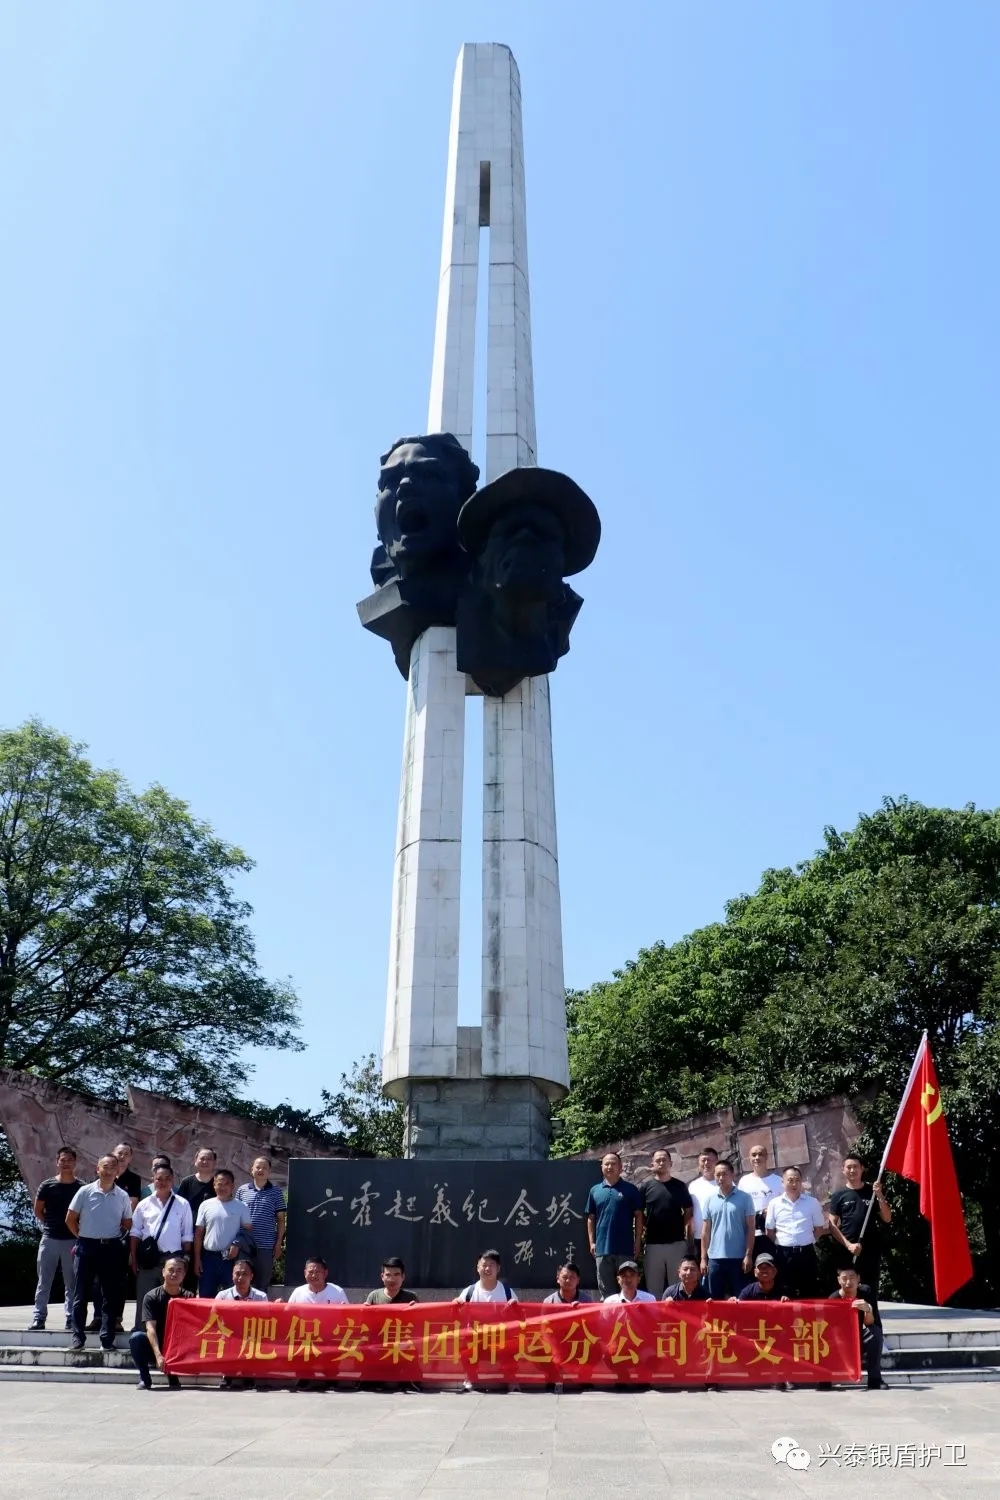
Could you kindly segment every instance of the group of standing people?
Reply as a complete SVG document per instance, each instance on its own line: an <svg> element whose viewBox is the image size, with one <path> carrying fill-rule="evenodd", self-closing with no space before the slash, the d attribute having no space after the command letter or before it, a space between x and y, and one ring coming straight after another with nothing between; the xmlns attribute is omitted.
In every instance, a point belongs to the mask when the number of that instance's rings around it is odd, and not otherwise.
<svg viewBox="0 0 1000 1500"><path fill-rule="evenodd" d="M120 1333L130 1271L135 1283L136 1309L135 1329L141 1327L145 1294L162 1287L166 1262L182 1256L189 1289L209 1298L231 1284L232 1262L240 1255L250 1263L259 1288L268 1286L284 1240L286 1211L283 1192L270 1181L270 1161L260 1156L252 1164L251 1181L237 1188L232 1171L217 1167L216 1153L209 1147L198 1148L192 1173L175 1186L173 1167L168 1156L154 1157L146 1185L131 1167L132 1149L124 1143L98 1160L95 1179L87 1184L77 1176L77 1152L66 1144L57 1153L56 1174L39 1185L33 1208L42 1231L37 1260L38 1274L31 1331L45 1328L50 1293L57 1269L61 1269L65 1294L65 1330L71 1334L70 1349L83 1350L87 1331L98 1332L104 1349L114 1348L116 1332ZM93 1298L94 1316L88 1324L87 1309Z"/></svg>
<svg viewBox="0 0 1000 1500"><path fill-rule="evenodd" d="M825 1295L849 1300L858 1315L862 1354L870 1390L885 1387L881 1375L882 1329L878 1303L882 1226L891 1223L891 1210L879 1180L868 1186L860 1157L850 1153L843 1161L844 1186L833 1192L825 1208L804 1187L800 1169L789 1165L781 1175L768 1171L768 1148L756 1144L749 1152L751 1170L736 1180L731 1162L709 1146L698 1155L699 1176L686 1185L671 1175L671 1152L661 1147L651 1158L652 1175L638 1186L623 1178L621 1158L613 1151L602 1158L602 1181L591 1190L587 1205L588 1244L596 1262L598 1284L603 1300L802 1300ZM825 1235L830 1235L836 1289L823 1291L815 1243ZM640 1254L646 1283L645 1293L639 1287Z"/></svg>
<svg viewBox="0 0 1000 1500"><path fill-rule="evenodd" d="M833 1242L833 1271L849 1265L877 1297L881 1262L881 1226L891 1223L891 1211L880 1181L866 1185L862 1160L851 1153L843 1162L844 1187L834 1191L825 1209L805 1188L799 1168L789 1165L780 1176L768 1170L768 1148L754 1145L749 1152L751 1170L736 1180L732 1163L707 1146L699 1155L699 1175L687 1185L672 1176L672 1153L662 1147L652 1155L651 1176L639 1185L624 1179L619 1153L610 1150L601 1160L602 1181L590 1190L586 1209L589 1246L602 1298L613 1295L621 1262L642 1263L647 1291L658 1300L668 1283L678 1282L682 1260L694 1257L711 1299L735 1298L752 1279L756 1260L764 1253L774 1262L788 1297L809 1299L821 1294L816 1242L826 1234Z"/></svg>

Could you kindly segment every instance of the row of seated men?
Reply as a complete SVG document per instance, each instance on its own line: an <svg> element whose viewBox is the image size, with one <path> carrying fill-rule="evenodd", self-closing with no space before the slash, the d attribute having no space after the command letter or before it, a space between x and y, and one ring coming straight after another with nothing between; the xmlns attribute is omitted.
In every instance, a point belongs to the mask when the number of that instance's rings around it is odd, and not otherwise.
<svg viewBox="0 0 1000 1500"><path fill-rule="evenodd" d="M163 1284L145 1295L136 1321L141 1325L131 1334L130 1347L139 1375L139 1388L150 1390L152 1365L167 1375L171 1387L180 1384L177 1377L167 1372L163 1354L167 1309L172 1298L194 1295L183 1286L188 1264L183 1256L173 1256L162 1267ZM868 1389L882 1389L881 1371L882 1329L877 1301L853 1267L838 1272L838 1287L831 1298L849 1301L857 1313ZM487 1248L477 1262L477 1279L462 1290L453 1302L517 1302L517 1293L501 1276L500 1252ZM289 1304L341 1304L349 1302L343 1288L330 1281L326 1261L315 1256L305 1262L303 1284L293 1289L286 1299ZM773 1257L765 1252L757 1257L753 1280L728 1301L790 1301ZM410 1304L420 1300L405 1284L405 1265L400 1257L389 1257L381 1263L381 1287L367 1294L365 1305ZM692 1256L681 1261L679 1279L664 1291L662 1301L712 1301L698 1263ZM232 1284L216 1293L216 1301L269 1301L266 1291L253 1286L253 1265L247 1258L237 1258L232 1264ZM574 1306L593 1300L580 1286L581 1276L578 1265L566 1261L556 1273L556 1289L543 1300L546 1305ZM603 1298L604 1304L625 1306L657 1300L639 1287L640 1269L635 1261L625 1260L617 1268L618 1291ZM222 1383L228 1387L234 1382L228 1377Z"/></svg>

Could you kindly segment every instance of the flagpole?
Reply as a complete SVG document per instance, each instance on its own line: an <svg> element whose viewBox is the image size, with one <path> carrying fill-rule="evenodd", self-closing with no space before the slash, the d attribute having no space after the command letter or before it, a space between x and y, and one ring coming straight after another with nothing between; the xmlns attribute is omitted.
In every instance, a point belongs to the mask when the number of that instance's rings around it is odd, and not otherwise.
<svg viewBox="0 0 1000 1500"><path fill-rule="evenodd" d="M928 1041L928 1033L925 1029L917 1049L906 1086L903 1093L894 1123L885 1146L876 1180L881 1179L893 1140L918 1070L922 1053ZM873 1187L872 1194L858 1238L858 1243L862 1242L876 1200ZM852 1260L857 1262L858 1256L853 1255Z"/></svg>

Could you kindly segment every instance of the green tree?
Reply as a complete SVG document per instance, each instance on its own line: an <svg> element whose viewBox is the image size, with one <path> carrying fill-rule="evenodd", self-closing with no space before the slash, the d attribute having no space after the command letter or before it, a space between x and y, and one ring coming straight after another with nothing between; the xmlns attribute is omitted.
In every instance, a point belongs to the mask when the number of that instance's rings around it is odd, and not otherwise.
<svg viewBox="0 0 1000 1500"><path fill-rule="evenodd" d="M322 1091L323 1108L321 1115L329 1127L335 1125L345 1145L362 1155L398 1158L403 1155L404 1112L402 1104L383 1095L380 1064L375 1054L371 1053L352 1066L350 1073L341 1073L340 1086L336 1092Z"/></svg>
<svg viewBox="0 0 1000 1500"><path fill-rule="evenodd" d="M559 1109L559 1148L564 1150L634 1132L710 1106L733 1105L747 1115L844 1091L861 1101L866 1130L861 1146L877 1164L922 1031L927 1029L938 1072L979 1268L979 1295L1000 1290L1000 1216L989 1181L991 1148L1000 1136L1000 812L976 809L935 809L904 799L890 800L846 834L827 828L822 850L795 869L767 870L756 893L729 902L725 921L671 945L646 950L610 984L598 985L569 1002L572 1092ZM892 1180L900 1210L889 1267L895 1288L912 1296L931 1294L925 1233L907 1186Z"/></svg>
<svg viewBox="0 0 1000 1500"><path fill-rule="evenodd" d="M264 1048L299 1049L296 996L288 983L268 981L259 973L248 920L252 909L233 892L234 878L252 868L251 861L158 785L136 794L114 771L94 769L82 747L34 720L0 735L0 1065L35 1072L104 1098L121 1097L130 1082L209 1106L225 1107L250 1074L249 1052Z"/></svg>

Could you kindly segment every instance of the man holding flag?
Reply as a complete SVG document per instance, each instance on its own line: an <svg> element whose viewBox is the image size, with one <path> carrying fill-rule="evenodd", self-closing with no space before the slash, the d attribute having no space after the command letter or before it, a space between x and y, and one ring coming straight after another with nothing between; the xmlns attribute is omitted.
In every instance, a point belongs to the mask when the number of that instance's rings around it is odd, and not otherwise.
<svg viewBox="0 0 1000 1500"><path fill-rule="evenodd" d="M882 1250L880 1226L891 1224L891 1209L883 1193L881 1178L872 1186L864 1181L865 1169L860 1157L852 1153L845 1157L842 1170L846 1186L832 1193L828 1207L828 1220L831 1236L835 1243L834 1262L836 1270L853 1268L858 1271L862 1282L870 1287L874 1296L878 1298ZM877 1218L872 1213L873 1198L878 1207Z"/></svg>
<svg viewBox="0 0 1000 1500"><path fill-rule="evenodd" d="M920 1211L930 1225L935 1294L938 1305L943 1305L973 1274L962 1204L936 1075L925 1030L919 1046L883 1157L878 1179L889 1169L920 1184ZM863 1250L867 1220L859 1235Z"/></svg>

